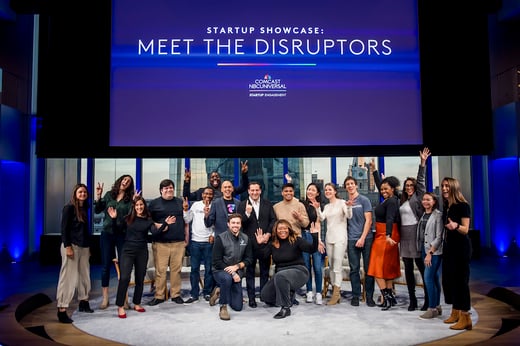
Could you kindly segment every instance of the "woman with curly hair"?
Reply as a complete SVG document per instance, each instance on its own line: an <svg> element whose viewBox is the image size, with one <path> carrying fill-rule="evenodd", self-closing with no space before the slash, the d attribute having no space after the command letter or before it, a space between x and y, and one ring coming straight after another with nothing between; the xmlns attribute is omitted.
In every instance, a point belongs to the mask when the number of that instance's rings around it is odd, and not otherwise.
<svg viewBox="0 0 520 346"><path fill-rule="evenodd" d="M136 195L133 178L126 174L119 177L112 186L111 190L106 192L102 198L103 188L104 184L98 182L96 188L95 213L104 213L103 227L100 238L101 262L102 260L101 280L103 299L100 308L105 309L109 306L108 293L110 275L113 259L117 257L115 251L117 247L117 255L120 256L125 237L125 233L116 231L124 228L120 226L124 223L124 217L130 213L132 205L133 199ZM117 218L115 221L116 226L115 228L112 219L108 213L108 208L114 208L117 212Z"/></svg>

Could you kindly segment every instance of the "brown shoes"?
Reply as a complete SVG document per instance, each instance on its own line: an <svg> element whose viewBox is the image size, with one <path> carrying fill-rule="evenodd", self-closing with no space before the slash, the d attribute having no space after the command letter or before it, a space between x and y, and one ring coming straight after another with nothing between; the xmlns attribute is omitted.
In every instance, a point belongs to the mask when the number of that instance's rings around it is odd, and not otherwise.
<svg viewBox="0 0 520 346"><path fill-rule="evenodd" d="M220 294L220 289L219 287L215 287L212 292L210 297L209 304L210 306L214 306L219 298Z"/></svg>
<svg viewBox="0 0 520 346"><path fill-rule="evenodd" d="M222 305L220 308L219 316L221 320L230 320L230 316L227 309L227 305Z"/></svg>

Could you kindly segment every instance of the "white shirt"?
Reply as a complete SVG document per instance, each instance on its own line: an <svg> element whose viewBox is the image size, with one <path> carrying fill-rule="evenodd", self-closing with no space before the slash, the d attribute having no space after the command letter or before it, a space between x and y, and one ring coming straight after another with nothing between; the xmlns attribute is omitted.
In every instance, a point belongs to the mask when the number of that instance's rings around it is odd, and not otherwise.
<svg viewBox="0 0 520 346"><path fill-rule="evenodd" d="M197 201L192 204L190 209L184 212L184 217L187 222L192 222L191 239L196 242L208 242L210 235L214 234L214 226L206 227L204 221L204 208L205 206L203 201Z"/></svg>

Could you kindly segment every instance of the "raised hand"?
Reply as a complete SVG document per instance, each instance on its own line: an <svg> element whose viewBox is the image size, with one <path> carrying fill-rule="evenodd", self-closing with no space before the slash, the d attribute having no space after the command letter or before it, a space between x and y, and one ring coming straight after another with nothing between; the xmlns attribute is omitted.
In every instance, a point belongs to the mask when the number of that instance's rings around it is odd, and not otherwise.
<svg viewBox="0 0 520 346"><path fill-rule="evenodd" d="M251 215L253 208L252 204L250 202L248 198L246 201L246 204L245 211L247 215Z"/></svg>
<svg viewBox="0 0 520 346"><path fill-rule="evenodd" d="M204 213L206 217L209 214L210 210L210 204L209 200L204 200Z"/></svg>
<svg viewBox="0 0 520 346"><path fill-rule="evenodd" d="M300 221L301 219L301 215L299 211L297 210L293 210L292 209L291 214L296 220Z"/></svg>
<svg viewBox="0 0 520 346"><path fill-rule="evenodd" d="M268 243L267 242L267 241L266 237L265 237L262 229L260 228L259 227L255 233L256 240L258 244Z"/></svg>
<svg viewBox="0 0 520 346"><path fill-rule="evenodd" d="M185 169L185 171L184 178L185 182L189 182L191 179L191 173L189 169Z"/></svg>
<svg viewBox="0 0 520 346"><path fill-rule="evenodd" d="M99 183L98 181L96 188L96 194L98 199L100 199L102 195L104 186L104 183Z"/></svg>
<svg viewBox="0 0 520 346"><path fill-rule="evenodd" d="M107 208L107 212L112 219L118 218L117 217L117 210L113 207L112 206Z"/></svg>
<svg viewBox="0 0 520 346"><path fill-rule="evenodd" d="M421 161L421 165L425 165L424 164L428 158L431 154L430 150L426 147L421 151L419 152Z"/></svg>
<svg viewBox="0 0 520 346"><path fill-rule="evenodd" d="M172 224L176 222L176 217L174 216L169 215L171 216L166 217L165 221L168 225Z"/></svg>
<svg viewBox="0 0 520 346"><path fill-rule="evenodd" d="M314 208L320 208L321 205L320 204L316 199L315 197L311 197L310 196L309 201Z"/></svg>
<svg viewBox="0 0 520 346"><path fill-rule="evenodd" d="M286 173L284 176L287 182L288 183L292 183L292 178L289 173Z"/></svg>
<svg viewBox="0 0 520 346"><path fill-rule="evenodd" d="M134 202L138 196L139 197L140 196L142 191L138 190L136 190L134 194L133 198Z"/></svg>
<svg viewBox="0 0 520 346"><path fill-rule="evenodd" d="M369 167L371 171L375 171L376 170L375 159L376 158L372 158L369 163Z"/></svg>
<svg viewBox="0 0 520 346"><path fill-rule="evenodd" d="M243 162L241 160L241 172L244 173L248 172L248 160L247 160Z"/></svg>

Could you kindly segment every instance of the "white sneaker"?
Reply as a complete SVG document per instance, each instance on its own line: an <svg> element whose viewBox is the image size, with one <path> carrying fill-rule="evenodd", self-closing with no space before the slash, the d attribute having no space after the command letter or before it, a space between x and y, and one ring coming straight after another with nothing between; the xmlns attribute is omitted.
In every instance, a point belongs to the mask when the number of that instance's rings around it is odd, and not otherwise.
<svg viewBox="0 0 520 346"><path fill-rule="evenodd" d="M306 293L306 302L308 303L312 303L313 301L313 293L314 292L310 291Z"/></svg>
<svg viewBox="0 0 520 346"><path fill-rule="evenodd" d="M322 294L320 293L316 293L315 298L315 303L318 305L322 305Z"/></svg>

